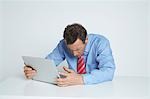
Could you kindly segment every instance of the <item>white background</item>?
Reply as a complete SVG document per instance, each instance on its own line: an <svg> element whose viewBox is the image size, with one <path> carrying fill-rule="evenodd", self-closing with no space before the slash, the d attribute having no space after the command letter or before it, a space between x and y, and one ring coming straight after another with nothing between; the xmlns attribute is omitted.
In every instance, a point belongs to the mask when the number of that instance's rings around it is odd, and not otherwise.
<svg viewBox="0 0 150 99"><path fill-rule="evenodd" d="M0 75L0 81L2 77L2 4L0 2L0 73L1 77Z"/></svg>
<svg viewBox="0 0 150 99"><path fill-rule="evenodd" d="M150 62L147 60L150 59L150 53L148 53L148 48L150 51L150 33L150 3L148 6L148 0L36 0L2 0L0 6L0 67L0 79L17 74L23 71L23 62L21 58L22 55L29 55L34 56L45 57L58 43L61 38L62 40L63 31L66 25L71 24L75 22L81 23L87 29L88 33L97 33L103 35L109 39L115 60L116 66L116 71L115 76L150 76Z"/></svg>
<svg viewBox="0 0 150 99"><path fill-rule="evenodd" d="M148 68L149 78L150 76L150 2L149 0L148 7Z"/></svg>

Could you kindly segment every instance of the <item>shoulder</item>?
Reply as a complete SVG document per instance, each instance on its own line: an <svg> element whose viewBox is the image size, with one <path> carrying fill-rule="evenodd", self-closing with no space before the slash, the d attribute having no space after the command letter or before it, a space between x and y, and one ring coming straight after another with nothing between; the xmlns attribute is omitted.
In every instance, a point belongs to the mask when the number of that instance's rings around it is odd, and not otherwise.
<svg viewBox="0 0 150 99"><path fill-rule="evenodd" d="M62 41L61 39L57 45L57 48L62 49L66 49L66 44L64 40L63 38Z"/></svg>
<svg viewBox="0 0 150 99"><path fill-rule="evenodd" d="M89 34L89 35L88 39L90 40L88 40L93 47L94 45L94 47L96 50L101 52L101 51L105 49L105 48L110 46L109 41L105 36L97 34Z"/></svg>
<svg viewBox="0 0 150 99"><path fill-rule="evenodd" d="M65 43L64 39L61 39L58 44L58 45L63 46L65 45Z"/></svg>
<svg viewBox="0 0 150 99"><path fill-rule="evenodd" d="M98 34L88 34L88 37L89 41L94 43L95 41L98 45L100 43L109 42L109 41L105 36Z"/></svg>

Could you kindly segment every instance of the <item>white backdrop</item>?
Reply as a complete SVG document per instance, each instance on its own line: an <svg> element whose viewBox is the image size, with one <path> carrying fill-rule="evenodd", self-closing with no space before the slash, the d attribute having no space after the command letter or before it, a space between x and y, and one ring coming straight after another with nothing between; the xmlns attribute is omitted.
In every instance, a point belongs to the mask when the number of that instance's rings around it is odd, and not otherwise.
<svg viewBox="0 0 150 99"><path fill-rule="evenodd" d="M28 1L22 0L21 1L15 0L10 1L6 0L6 1L1 2L2 6L0 15L2 16L2 21L0 21L2 24L2 31L0 41L2 46L0 46L0 59L1 65L0 63L1 74L5 77L23 72L23 62L21 58L22 55L27 55L44 57L54 48L62 37L64 28L68 24L76 22L81 23L87 29L88 33L98 33L103 35L107 37L110 41L114 56L116 65L116 76L147 76L150 71L148 65L148 11L148 5L147 0L111 0L75 0L52 0L37 0L39 1L33 0Z"/></svg>
<svg viewBox="0 0 150 99"><path fill-rule="evenodd" d="M3 72L2 74L2 4L0 2L0 81L2 77Z"/></svg>
<svg viewBox="0 0 150 99"><path fill-rule="evenodd" d="M148 5L148 48L149 46L148 51L148 68L149 78L150 76L150 0L149 0Z"/></svg>

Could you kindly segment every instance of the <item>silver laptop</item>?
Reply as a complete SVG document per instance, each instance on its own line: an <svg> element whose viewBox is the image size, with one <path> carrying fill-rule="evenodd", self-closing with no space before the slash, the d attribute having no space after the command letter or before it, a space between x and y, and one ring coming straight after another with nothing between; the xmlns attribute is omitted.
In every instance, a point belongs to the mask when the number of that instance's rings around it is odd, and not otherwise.
<svg viewBox="0 0 150 99"><path fill-rule="evenodd" d="M36 70L37 72L37 74L33 77L33 81L34 80L40 81L48 83L56 84L56 79L61 76L59 75L58 70L53 60L50 60L42 58L36 57L26 56L22 56L23 60L25 64L30 66Z"/></svg>

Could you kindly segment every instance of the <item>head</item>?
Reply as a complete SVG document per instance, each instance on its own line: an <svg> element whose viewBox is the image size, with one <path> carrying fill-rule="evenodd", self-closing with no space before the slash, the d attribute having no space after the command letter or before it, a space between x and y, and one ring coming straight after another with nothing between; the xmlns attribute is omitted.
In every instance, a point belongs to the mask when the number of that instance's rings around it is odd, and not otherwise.
<svg viewBox="0 0 150 99"><path fill-rule="evenodd" d="M83 54L85 47L88 41L87 35L87 31L86 30L82 25L76 23L74 24L69 25L65 28L63 36L67 46L70 51L74 56L79 57Z"/></svg>

